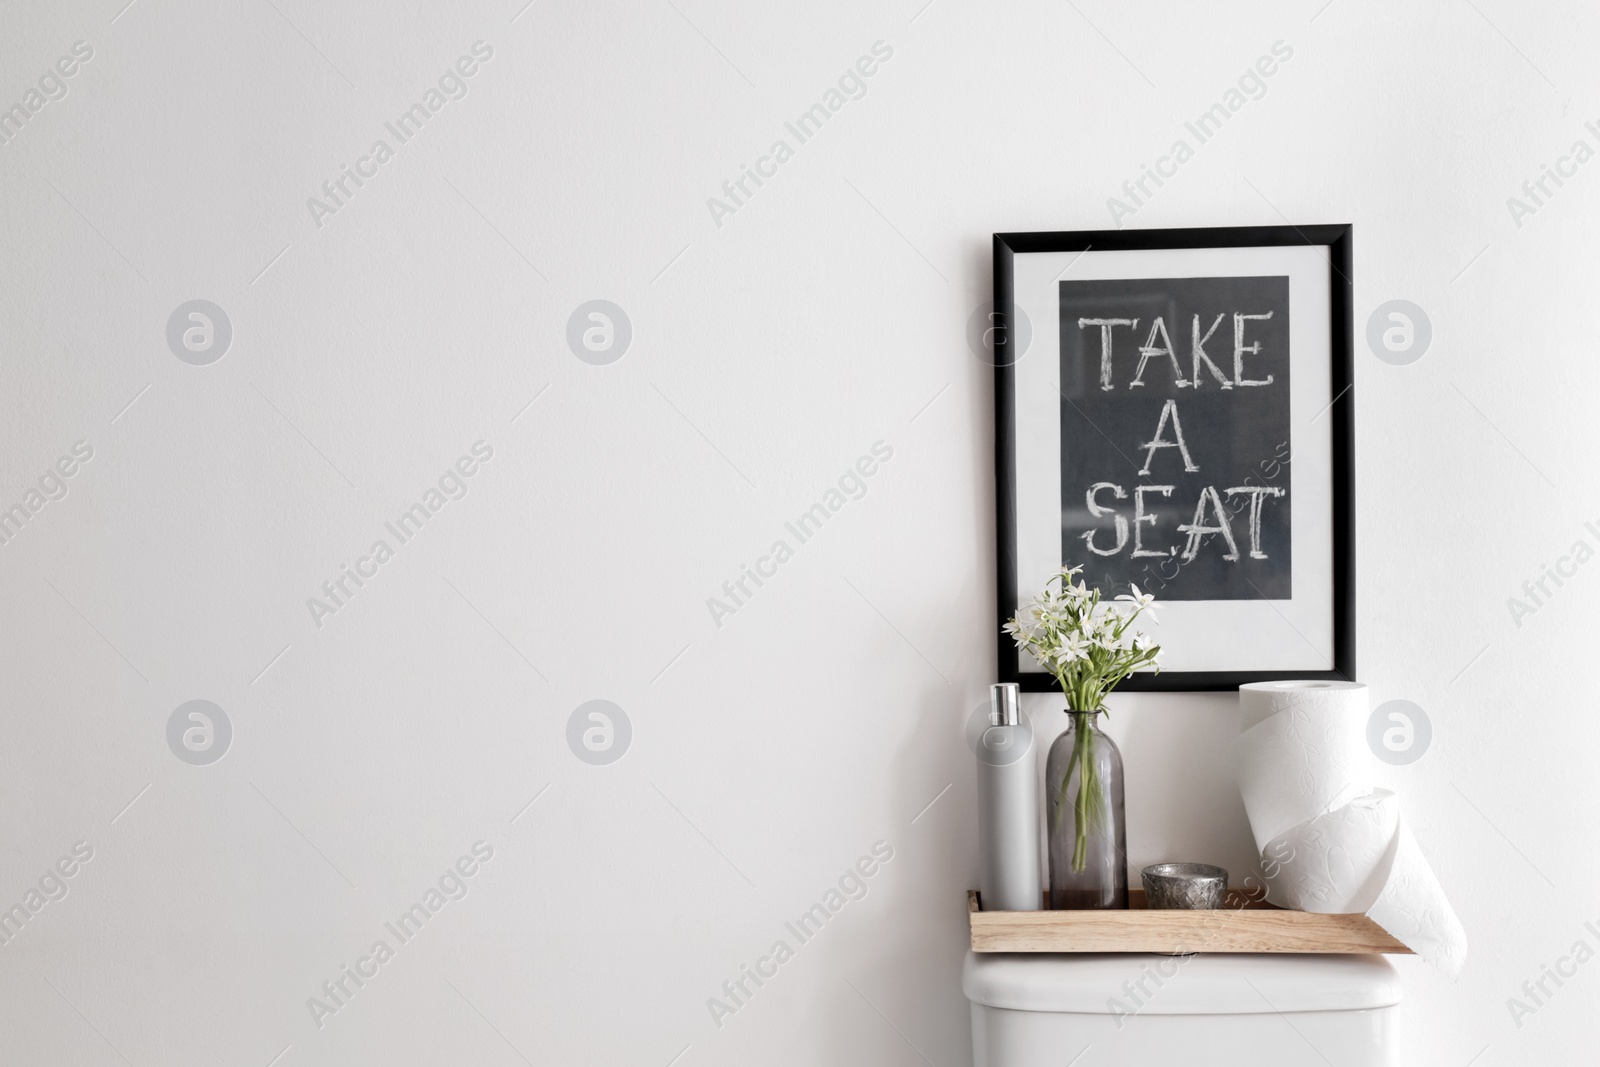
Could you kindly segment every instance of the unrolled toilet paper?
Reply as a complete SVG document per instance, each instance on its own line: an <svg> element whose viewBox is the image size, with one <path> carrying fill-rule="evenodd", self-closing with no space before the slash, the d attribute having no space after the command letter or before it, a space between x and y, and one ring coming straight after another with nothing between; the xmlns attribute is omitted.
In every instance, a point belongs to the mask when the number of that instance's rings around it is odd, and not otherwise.
<svg viewBox="0 0 1600 1067"><path fill-rule="evenodd" d="M1452 973L1458 973L1466 954L1466 935L1402 817L1395 794L1372 787L1372 757L1366 746L1367 692L1364 685L1346 682L1293 681L1248 684L1240 688L1241 734L1233 746L1236 777L1261 858L1261 869L1270 902L1287 908L1322 913L1364 913L1416 953Z"/></svg>

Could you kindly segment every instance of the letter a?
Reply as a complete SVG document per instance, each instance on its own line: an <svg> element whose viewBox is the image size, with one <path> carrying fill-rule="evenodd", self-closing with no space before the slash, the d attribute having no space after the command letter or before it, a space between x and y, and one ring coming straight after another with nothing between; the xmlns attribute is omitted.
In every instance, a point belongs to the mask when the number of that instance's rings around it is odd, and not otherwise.
<svg viewBox="0 0 1600 1067"><path fill-rule="evenodd" d="M319 199L314 197L307 200L307 206L317 229L322 229L322 217L335 214L338 209L329 206Z"/></svg>
<svg viewBox="0 0 1600 1067"><path fill-rule="evenodd" d="M1188 535L1188 539L1182 558L1184 562L1193 562L1205 537L1214 534L1221 534L1227 543L1229 551L1222 558L1230 562L1239 560L1239 552L1225 511L1214 486L1207 486L1202 492L1197 504L1192 523L1179 525L1176 529ZM1204 525L1208 500L1218 525L1212 526Z"/></svg>
<svg viewBox="0 0 1600 1067"><path fill-rule="evenodd" d="M735 215L737 209L728 205L718 198L708 198L707 205L712 218L719 230L723 225L722 219L725 216Z"/></svg>
<svg viewBox="0 0 1600 1067"><path fill-rule="evenodd" d="M318 1029L323 1027L323 1017L336 1014L336 1009L327 1005L317 998L313 997L307 999L307 1006L310 1011Z"/></svg>
<svg viewBox="0 0 1600 1067"><path fill-rule="evenodd" d="M721 629L723 616L736 614L738 610L723 602L720 598L708 598L706 603L716 628Z"/></svg>
<svg viewBox="0 0 1600 1067"><path fill-rule="evenodd" d="M1136 213L1136 209L1115 196L1107 199L1107 206L1114 224L1120 229L1123 217L1131 217Z"/></svg>
<svg viewBox="0 0 1600 1067"><path fill-rule="evenodd" d="M1150 474L1154 456L1158 449L1172 447L1178 448L1184 464L1185 472L1192 473L1199 471L1186 447L1175 399L1170 398L1165 401L1153 439L1145 444L1147 454L1145 463L1139 474L1144 477ZM1170 414L1176 441L1166 441L1162 435L1167 423Z"/></svg>
<svg viewBox="0 0 1600 1067"><path fill-rule="evenodd" d="M714 1023L719 1030L723 1027L722 1017L736 1015L736 1010L716 998L707 998L707 1005Z"/></svg>
<svg viewBox="0 0 1600 1067"><path fill-rule="evenodd" d="M322 616L336 614L336 609L329 606L320 599L314 597L307 599L307 605L312 618L318 629L322 628Z"/></svg>

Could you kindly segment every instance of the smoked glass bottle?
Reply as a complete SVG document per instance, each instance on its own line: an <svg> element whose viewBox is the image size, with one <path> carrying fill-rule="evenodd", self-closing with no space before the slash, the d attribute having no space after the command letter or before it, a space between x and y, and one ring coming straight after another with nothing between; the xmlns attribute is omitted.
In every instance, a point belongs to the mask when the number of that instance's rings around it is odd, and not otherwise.
<svg viewBox="0 0 1600 1067"><path fill-rule="evenodd" d="M1118 747L1098 726L1100 711L1085 712L1069 710L1070 727L1055 740L1048 754L1045 785L1048 826L1050 905L1052 909L1127 909L1128 901L1123 765Z"/></svg>

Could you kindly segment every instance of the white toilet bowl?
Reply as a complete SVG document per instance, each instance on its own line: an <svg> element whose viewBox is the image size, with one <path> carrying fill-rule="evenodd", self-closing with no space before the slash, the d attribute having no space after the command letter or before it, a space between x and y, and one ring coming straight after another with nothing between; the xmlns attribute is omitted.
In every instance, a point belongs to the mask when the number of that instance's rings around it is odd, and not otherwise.
<svg viewBox="0 0 1600 1067"><path fill-rule="evenodd" d="M1177 1067L1237 1067L1242 1063L1269 1063L1276 1067L1387 1067L1393 1063L1391 1047L1401 987L1389 961L1377 955L1203 954L1185 957L1136 954L969 954L964 965L963 989L971 1004L975 1067L1096 1067L1169 1063Z"/></svg>

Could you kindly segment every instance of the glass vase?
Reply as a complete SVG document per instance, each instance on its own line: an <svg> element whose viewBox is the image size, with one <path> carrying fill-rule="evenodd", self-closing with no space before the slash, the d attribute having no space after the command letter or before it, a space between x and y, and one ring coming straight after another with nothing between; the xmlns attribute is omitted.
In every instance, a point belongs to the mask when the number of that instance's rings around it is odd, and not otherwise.
<svg viewBox="0 0 1600 1067"><path fill-rule="evenodd" d="M1051 909L1127 909L1128 903L1123 767L1119 749L1098 726L1100 711L1084 712L1069 710L1070 726L1051 744L1046 767L1050 901Z"/></svg>

